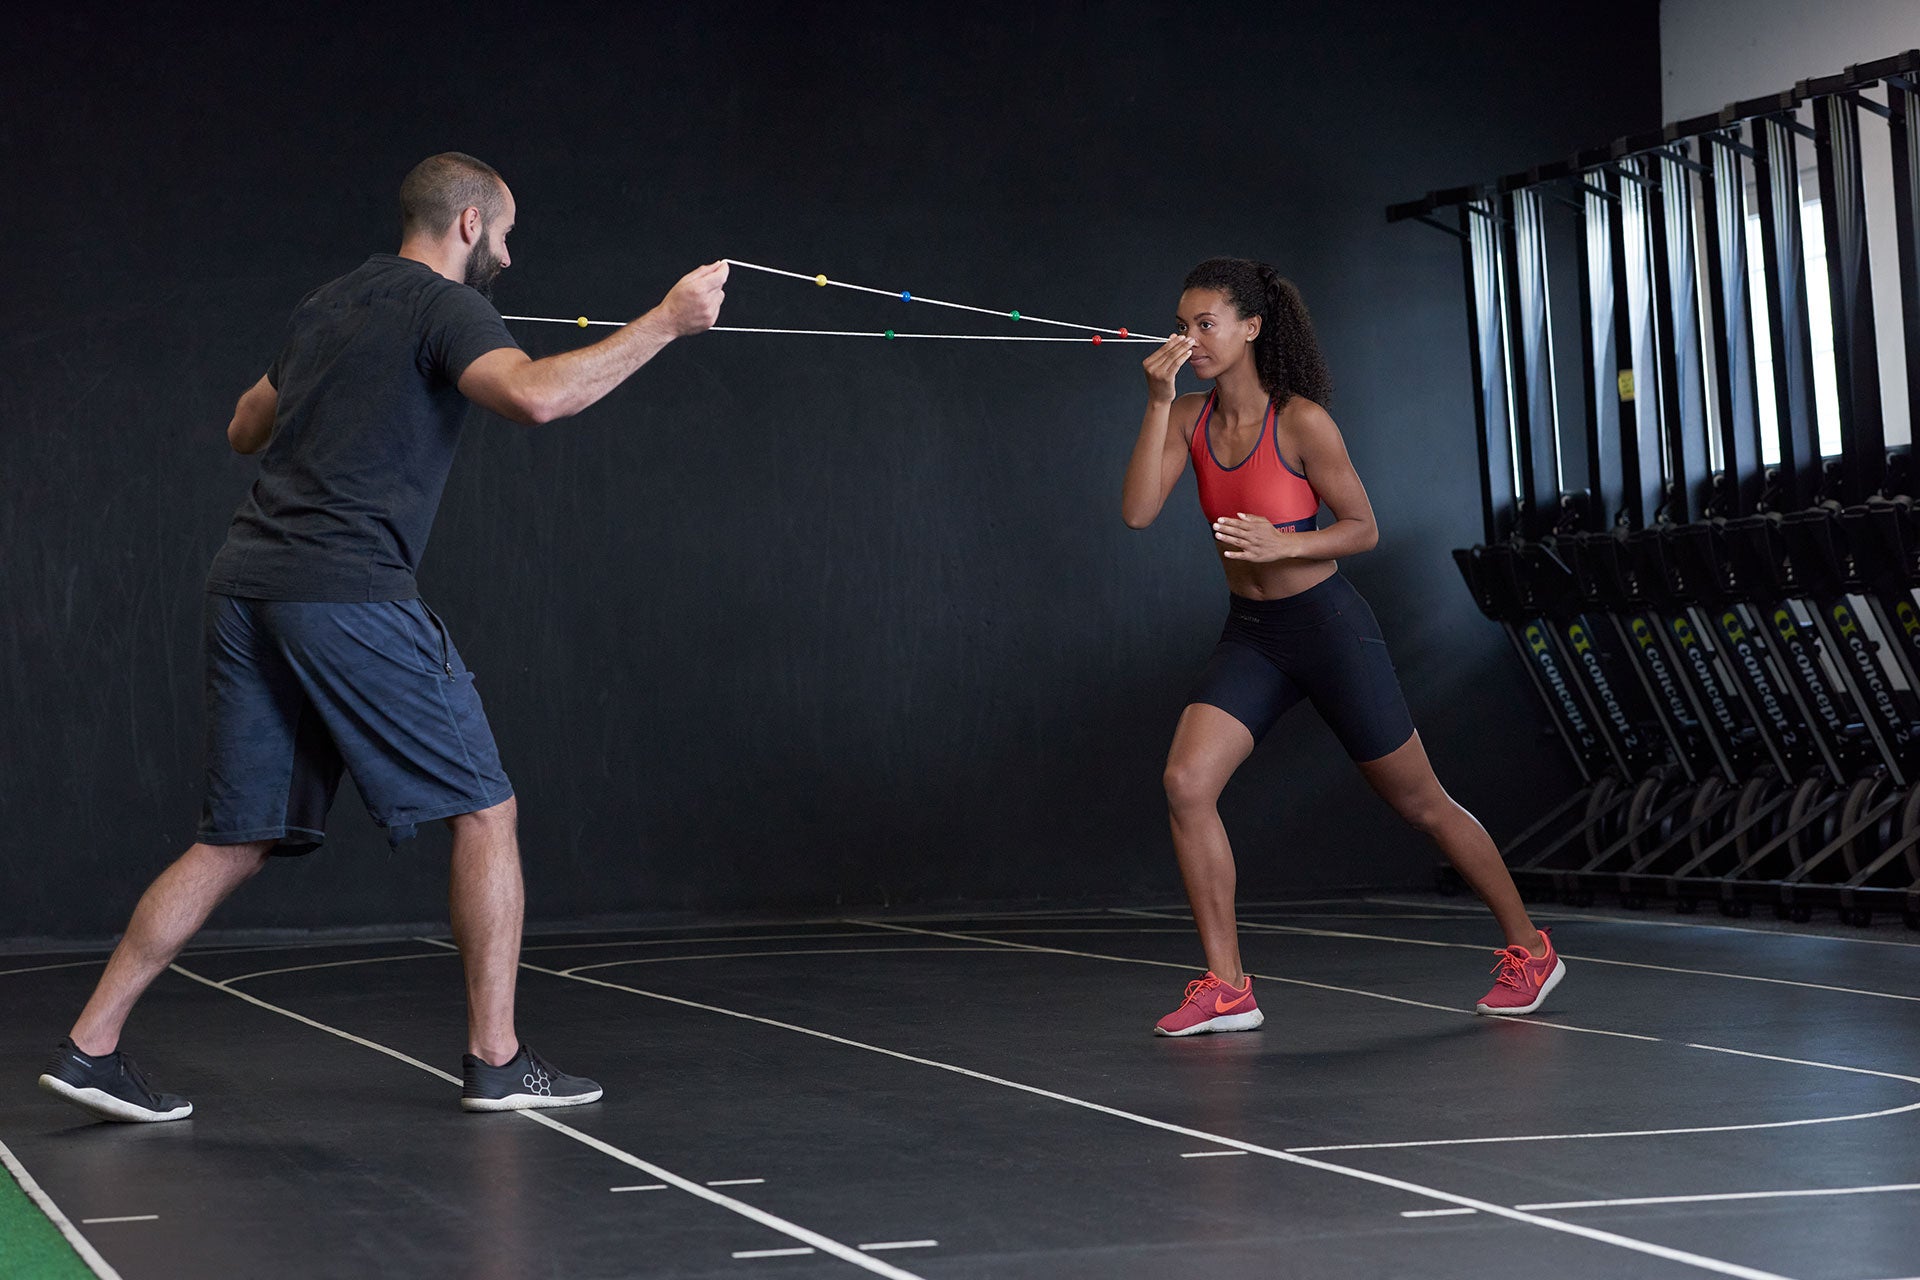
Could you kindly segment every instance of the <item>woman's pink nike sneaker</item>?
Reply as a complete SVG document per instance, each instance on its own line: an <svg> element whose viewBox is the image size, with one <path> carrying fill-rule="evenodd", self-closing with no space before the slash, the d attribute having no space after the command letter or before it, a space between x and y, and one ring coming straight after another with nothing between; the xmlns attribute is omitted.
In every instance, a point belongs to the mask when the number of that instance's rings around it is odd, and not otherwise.
<svg viewBox="0 0 1920 1280"><path fill-rule="evenodd" d="M1155 1034L1163 1036L1184 1036L1210 1032L1253 1030L1263 1024L1264 1018L1251 991L1251 976L1245 977L1243 986L1237 989L1226 984L1209 971L1205 976L1188 983L1182 1005L1156 1023Z"/></svg>
<svg viewBox="0 0 1920 1280"><path fill-rule="evenodd" d="M1521 946L1510 946L1496 953L1495 985L1475 1007L1479 1014L1522 1015L1535 1012L1563 977L1566 969L1546 930L1540 930L1542 937L1547 939L1544 955L1536 956Z"/></svg>

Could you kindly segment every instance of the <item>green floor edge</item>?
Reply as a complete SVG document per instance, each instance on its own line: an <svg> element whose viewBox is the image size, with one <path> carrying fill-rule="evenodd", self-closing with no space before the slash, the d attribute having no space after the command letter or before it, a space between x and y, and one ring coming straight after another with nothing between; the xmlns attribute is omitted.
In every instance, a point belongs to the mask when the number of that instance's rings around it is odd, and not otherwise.
<svg viewBox="0 0 1920 1280"><path fill-rule="evenodd" d="M0 1162L0 1275L9 1280L93 1280L95 1273L82 1259L56 1225L30 1197L7 1162Z"/></svg>

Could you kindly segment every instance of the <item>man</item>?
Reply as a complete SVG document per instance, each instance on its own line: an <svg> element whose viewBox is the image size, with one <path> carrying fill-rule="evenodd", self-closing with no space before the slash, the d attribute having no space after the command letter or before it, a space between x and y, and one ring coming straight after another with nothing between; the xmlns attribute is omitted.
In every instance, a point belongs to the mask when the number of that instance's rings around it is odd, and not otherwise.
<svg viewBox="0 0 1920 1280"><path fill-rule="evenodd" d="M518 348L487 299L494 277L509 264L515 199L492 167L458 152L425 159L402 183L403 244L309 294L293 312L285 346L267 374L239 398L227 439L242 455L264 450L260 474L212 565L206 614L208 782L197 842L150 885L84 1010L40 1079L41 1086L108 1120L163 1121L188 1117L192 1103L151 1089L117 1044L133 1004L222 901L275 854L303 854L318 846L343 767L350 772L370 812L398 844L422 821L445 820L451 830L450 916L465 971L469 1024L461 1106L474 1112L575 1105L599 1099L598 1084L557 1071L517 1039L513 1003L524 909L514 798L470 676L445 627L420 600L415 575L455 453L468 401L522 424L548 423L593 405L673 340L711 328L724 298L727 265L714 262L683 277L658 306L600 343L535 361Z"/></svg>

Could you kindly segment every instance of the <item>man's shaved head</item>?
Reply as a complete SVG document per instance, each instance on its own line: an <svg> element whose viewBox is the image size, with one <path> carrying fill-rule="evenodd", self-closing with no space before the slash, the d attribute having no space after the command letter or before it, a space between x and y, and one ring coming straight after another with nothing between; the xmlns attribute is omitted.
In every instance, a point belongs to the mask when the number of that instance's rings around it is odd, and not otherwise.
<svg viewBox="0 0 1920 1280"><path fill-rule="evenodd" d="M460 152L446 152L426 158L412 169L401 186L402 238L416 234L443 235L466 208L479 208L484 223L490 224L505 210L504 183L497 171L482 161Z"/></svg>

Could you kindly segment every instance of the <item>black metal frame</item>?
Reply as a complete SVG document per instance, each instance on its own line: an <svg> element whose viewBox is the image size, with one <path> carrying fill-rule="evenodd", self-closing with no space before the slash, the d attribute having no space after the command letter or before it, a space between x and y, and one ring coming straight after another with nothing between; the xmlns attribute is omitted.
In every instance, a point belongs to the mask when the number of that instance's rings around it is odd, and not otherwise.
<svg viewBox="0 0 1920 1280"><path fill-rule="evenodd" d="M1481 609L1505 626L1585 783L1508 848L1518 879L1580 901L1606 880L1633 906L1651 892L1670 892L1684 908L1710 897L1738 915L1757 899L1798 918L1820 900L1863 922L1873 904L1897 903L1920 928L1920 524L1907 452L1886 450L1859 137L1870 114L1890 129L1909 415L1920 429L1920 51L1910 51L1484 185L1435 193L1387 212L1458 236L1467 284L1485 544L1455 555ZM1586 232L1579 272L1581 422L1559 420L1545 202L1576 208ZM1831 291L1842 447L1837 459L1821 457L1807 288ZM1814 144L1828 280L1810 287L1803 254L1801 140ZM1559 464L1561 431L1583 433L1586 488L1567 490ZM1760 296L1751 296L1748 209L1758 220ZM1754 324L1765 324L1773 377L1760 382ZM1772 406L1778 461L1769 467L1762 409ZM1861 91L1885 83L1885 108ZM1888 883L1904 860L1911 883ZM1434 215L1457 208L1457 228Z"/></svg>

